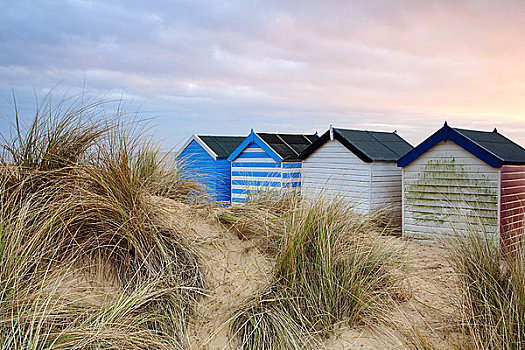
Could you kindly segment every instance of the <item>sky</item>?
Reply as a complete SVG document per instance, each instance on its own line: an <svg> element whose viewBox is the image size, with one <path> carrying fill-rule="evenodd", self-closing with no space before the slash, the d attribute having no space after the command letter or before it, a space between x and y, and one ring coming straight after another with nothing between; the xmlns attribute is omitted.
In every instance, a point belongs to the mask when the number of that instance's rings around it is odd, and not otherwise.
<svg viewBox="0 0 525 350"><path fill-rule="evenodd" d="M0 15L0 132L6 134L14 117L13 92L21 115L27 119L34 115L36 103L50 92L54 98L81 96L119 102L126 110L148 121L152 134L167 147L178 148L191 134L246 135L252 130L263 132L302 133L325 132L331 123L335 127L397 132L415 146L448 121L450 126L497 131L525 146L525 1L472 1L330 0L230 1L212 0L164 1L156 0L86 1L82 0L38 1L4 1Z"/></svg>

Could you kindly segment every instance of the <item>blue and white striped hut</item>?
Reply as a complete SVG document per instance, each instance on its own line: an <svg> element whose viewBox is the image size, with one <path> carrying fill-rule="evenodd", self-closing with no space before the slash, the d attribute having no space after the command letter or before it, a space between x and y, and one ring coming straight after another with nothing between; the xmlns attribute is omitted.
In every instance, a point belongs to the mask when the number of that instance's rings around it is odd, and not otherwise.
<svg viewBox="0 0 525 350"><path fill-rule="evenodd" d="M263 189L275 189L299 187L301 183L301 169L302 161L300 157L301 152L318 138L318 134L287 134L265 133L256 133L252 130L250 134L227 159L231 162L231 202L243 202L248 194L257 192Z"/></svg>
<svg viewBox="0 0 525 350"><path fill-rule="evenodd" d="M198 178L201 183L207 187L210 196L213 201L230 201L231 191L231 174L230 163L227 158L241 143L246 138L239 136L232 136L192 135L174 156L180 164L181 163L188 176Z"/></svg>

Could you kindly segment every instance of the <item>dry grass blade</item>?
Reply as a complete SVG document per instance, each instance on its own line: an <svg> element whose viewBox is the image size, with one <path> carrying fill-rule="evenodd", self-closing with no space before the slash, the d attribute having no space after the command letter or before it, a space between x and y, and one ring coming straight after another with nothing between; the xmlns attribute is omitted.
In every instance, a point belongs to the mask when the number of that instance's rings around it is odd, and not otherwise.
<svg viewBox="0 0 525 350"><path fill-rule="evenodd" d="M260 251L274 258L279 250L279 245L281 240L285 234L287 221L291 213L297 206L300 201L300 197L296 191L286 191L264 190L254 194L249 195L245 203L217 209L217 217L219 221L227 226L235 232L242 239L250 239Z"/></svg>
<svg viewBox="0 0 525 350"><path fill-rule="evenodd" d="M525 345L525 260L523 247L513 254L503 254L500 248L491 235L471 230L464 236L459 236L451 247L451 260L454 268L460 277L462 297L463 326L468 342L464 343L466 349L503 349L507 350L522 349Z"/></svg>
<svg viewBox="0 0 525 350"><path fill-rule="evenodd" d="M104 349L127 348L154 349L185 349L186 322L192 311L192 306L204 285L196 254L164 216L158 195L177 197L177 191L186 192L177 198L184 198L189 191L180 180L179 175L160 163L156 149L138 134L127 134L119 122L93 123L89 115L98 104L52 106L49 99L49 106L38 110L28 130L23 130L17 113L16 139L4 145L0 177L0 347L32 349ZM67 272L72 270L77 277L88 278L97 271L103 271L103 282L117 280L116 291L101 304L87 304L79 298L69 298Z"/></svg>
<svg viewBox="0 0 525 350"><path fill-rule="evenodd" d="M285 233L282 237L274 271L274 278L259 300L249 301L238 313L231 325L231 333L240 336L243 349L266 349L261 339L270 344L275 343L278 350L284 343L295 344L301 340L308 343L312 335L328 331L332 325L343 320L356 324L374 317L391 299L404 292L400 280L404 277L400 269L404 261L402 252L389 243L382 235L383 230L374 218L356 215L344 201L325 202L318 200L313 202L301 201L288 213ZM282 324L290 325L290 333L282 331Z"/></svg>

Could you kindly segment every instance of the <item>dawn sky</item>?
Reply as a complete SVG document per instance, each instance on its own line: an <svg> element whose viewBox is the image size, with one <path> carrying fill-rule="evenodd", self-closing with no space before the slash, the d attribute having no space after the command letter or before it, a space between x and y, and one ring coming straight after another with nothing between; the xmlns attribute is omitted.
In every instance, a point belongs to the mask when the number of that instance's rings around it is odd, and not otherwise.
<svg viewBox="0 0 525 350"><path fill-rule="evenodd" d="M126 110L151 119L152 131L170 147L175 147L192 134L248 134L250 130L273 132L324 132L331 123L336 127L391 131L395 129L411 143L417 144L447 121L453 126L491 131L494 127L507 136L525 146L525 1L329 1L252 1L194 1L85 1L81 0L33 1L4 1L0 15L0 132L6 133L8 120L13 118L12 88L23 115L31 115L35 107L35 94L42 98L52 87L54 96L73 96L82 93L100 99L124 99Z"/></svg>

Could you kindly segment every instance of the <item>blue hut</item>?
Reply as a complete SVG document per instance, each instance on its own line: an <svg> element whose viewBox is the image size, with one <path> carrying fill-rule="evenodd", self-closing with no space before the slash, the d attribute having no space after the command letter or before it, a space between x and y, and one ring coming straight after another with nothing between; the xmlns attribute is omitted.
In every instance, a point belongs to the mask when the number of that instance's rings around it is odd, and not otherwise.
<svg viewBox="0 0 525 350"><path fill-rule="evenodd" d="M227 158L241 143L246 137L235 136L193 135L180 149L174 156L181 163L185 170L190 176L198 178L207 188L210 196L213 201L230 201L231 195L231 175L230 162Z"/></svg>
<svg viewBox="0 0 525 350"><path fill-rule="evenodd" d="M275 189L299 187L301 183L301 173L302 161L300 154L319 137L316 133L307 135L301 134L256 133L252 130L250 134L231 154L228 159L231 163L231 202L243 202L248 194L257 192L263 189Z"/></svg>

